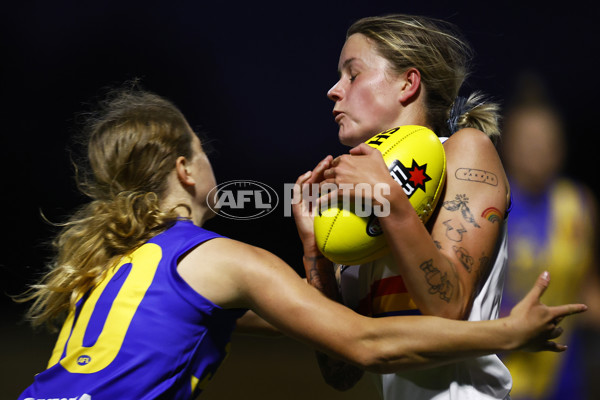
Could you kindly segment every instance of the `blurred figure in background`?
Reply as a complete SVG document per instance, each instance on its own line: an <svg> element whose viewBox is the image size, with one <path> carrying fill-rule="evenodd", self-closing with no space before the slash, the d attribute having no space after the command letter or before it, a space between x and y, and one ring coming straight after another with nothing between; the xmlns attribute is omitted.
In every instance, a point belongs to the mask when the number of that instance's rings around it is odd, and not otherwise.
<svg viewBox="0 0 600 400"><path fill-rule="evenodd" d="M591 388L590 377L599 376L598 367L600 320L598 312L600 292L598 280L598 266L595 254L597 239L596 201L589 188L563 174L567 152L565 129L560 113L552 103L540 78L534 74L524 74L512 101L507 107L502 146L502 157L508 173L513 200L513 207L508 221L509 239L509 262L503 296L502 309L504 315L527 290L527 284L544 269L549 271L554 285L547 293L548 304L555 304L586 300L591 310L586 317L586 322L582 324L583 319L566 321L565 341L571 349L563 355L547 354L507 354L504 360L512 375L514 383L511 395L513 400L534 399L600 399L599 390Z"/></svg>

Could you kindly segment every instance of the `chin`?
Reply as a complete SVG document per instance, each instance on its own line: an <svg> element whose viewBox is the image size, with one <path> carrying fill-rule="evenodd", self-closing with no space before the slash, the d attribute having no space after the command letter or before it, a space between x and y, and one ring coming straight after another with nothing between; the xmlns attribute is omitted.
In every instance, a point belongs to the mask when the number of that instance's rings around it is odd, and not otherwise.
<svg viewBox="0 0 600 400"><path fill-rule="evenodd" d="M357 138L353 135L344 134L341 129L338 135L338 136L340 143L346 146L353 147L354 147L360 144L363 140L359 139L361 138Z"/></svg>
<svg viewBox="0 0 600 400"><path fill-rule="evenodd" d="M338 134L338 136L340 143L346 146L353 147L357 146L362 143L365 142L380 131L378 131L376 133L366 132L359 132L355 129L356 130L345 130L341 125Z"/></svg>

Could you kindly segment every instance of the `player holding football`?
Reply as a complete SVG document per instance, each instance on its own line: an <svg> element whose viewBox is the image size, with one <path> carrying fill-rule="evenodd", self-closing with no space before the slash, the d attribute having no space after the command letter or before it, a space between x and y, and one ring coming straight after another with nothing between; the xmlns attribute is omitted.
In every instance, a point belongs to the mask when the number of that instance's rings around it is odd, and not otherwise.
<svg viewBox="0 0 600 400"><path fill-rule="evenodd" d="M390 215L379 219L391 251L390 255L364 265L338 266L339 288L332 263L323 257L316 245L310 212L302 202L294 208L298 229L304 248L304 265L310 282L329 296L368 316L404 315L421 313L457 319L484 320L497 318L501 297L506 259L506 222L510 201L509 186L493 140L499 136L497 105L483 101L481 95L473 94L466 99L457 96L468 71L470 48L449 23L408 14L360 19L350 27L339 60L339 80L327 93L334 102L333 115L339 126L339 138L342 143L353 147L349 154L334 158L329 156L296 182L301 185L319 182L354 185L387 182L392 190L387 198L391 206ZM393 181L380 153L363 142L380 132L402 125L422 125L431 129L443 140L447 161L447 178L445 190L434 214L426 227L421 223L402 188ZM378 380L385 399L421 399L508 398L511 387L511 376L497 356L491 355L425 371L380 375ZM351 366L345 369L334 360L318 356L326 381L340 389L351 387L362 374Z"/></svg>
<svg viewBox="0 0 600 400"><path fill-rule="evenodd" d="M202 224L213 215L206 196L216 184L212 168L200 141L175 105L153 94L136 90L123 90L108 98L99 111L90 115L86 158L80 186L90 198L64 225L54 242L56 255L45 278L23 299L34 300L29 315L35 325L56 322L63 325L46 370L39 373L18 399L185 399L194 398L205 388L228 352L230 337L235 326L241 329L269 329L249 309L280 331L333 356L372 371L387 372L419 366L429 366L494 352L528 347L538 350L564 351L564 347L551 341L562 333L557 321L566 315L585 310L583 305L547 307L538 301L548 284L548 277L540 276L532 290L507 318L495 321L467 322L426 316L368 319L327 298L305 282L296 272L273 254L203 229Z"/></svg>

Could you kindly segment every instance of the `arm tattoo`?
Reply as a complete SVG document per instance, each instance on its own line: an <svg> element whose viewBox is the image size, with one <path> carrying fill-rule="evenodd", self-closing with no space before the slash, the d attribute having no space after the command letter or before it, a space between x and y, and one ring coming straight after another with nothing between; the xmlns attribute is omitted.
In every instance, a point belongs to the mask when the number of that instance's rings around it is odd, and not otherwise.
<svg viewBox="0 0 600 400"><path fill-rule="evenodd" d="M503 220L503 213L500 212L500 210L494 207L488 207L482 212L481 216L492 223L495 223Z"/></svg>
<svg viewBox="0 0 600 400"><path fill-rule="evenodd" d="M340 300L340 296L336 279L332 270L331 273L325 272L318 267L318 263L323 260L327 261L324 256L320 255L319 256L313 257L304 256L305 263L307 264L307 279L309 283L323 293L329 298L339 302Z"/></svg>
<svg viewBox="0 0 600 400"><path fill-rule="evenodd" d="M305 256L303 257L307 262L309 266L308 268L308 273L307 277L310 284L318 288L322 287L321 278L317 265L318 260L325 258L321 255L319 256Z"/></svg>
<svg viewBox="0 0 600 400"><path fill-rule="evenodd" d="M446 232L445 234L447 238L455 242L461 242L463 238L463 233L466 233L467 231L461 223L455 223L450 219L443 222L444 226L446 226Z"/></svg>
<svg viewBox="0 0 600 400"><path fill-rule="evenodd" d="M485 270L486 270L490 261L490 257L483 255L482 256L479 260L480 264L480 269Z"/></svg>
<svg viewBox="0 0 600 400"><path fill-rule="evenodd" d="M330 386L340 391L344 391L351 388L362 378L364 371L357 367L335 359L331 358L323 353L316 351L317 361L323 377L326 383Z"/></svg>
<svg viewBox="0 0 600 400"><path fill-rule="evenodd" d="M340 360L334 359L319 351L316 351L316 358L323 377L326 383L330 386L338 390L343 391L350 389L360 380L364 372L363 370L357 367ZM340 302L341 298L333 271L326 270L319 268L319 262L329 262L324 256L320 255L315 257L309 256L304 256L305 269L307 270L307 278L309 283L323 293L329 298Z"/></svg>
<svg viewBox="0 0 600 400"><path fill-rule="evenodd" d="M484 254L479 258L479 265L475 269L475 260L468 252L465 248L456 246L452 246L455 253L466 270L470 273L475 270L477 281L481 283L482 278L486 276L489 263L490 263L490 258Z"/></svg>
<svg viewBox="0 0 600 400"><path fill-rule="evenodd" d="M467 222L471 223L474 227L480 228L480 226L476 223L475 218L471 212L468 206L468 197L464 194L457 194L454 200L446 201L442 204L444 208L449 211L456 211L460 210L463 217Z"/></svg>
<svg viewBox="0 0 600 400"><path fill-rule="evenodd" d="M470 256L466 249L462 248L464 247L453 246L453 250L454 250L461 263L469 273L471 272L473 268L474 262L473 258Z"/></svg>
<svg viewBox="0 0 600 400"><path fill-rule="evenodd" d="M483 284L484 279L487 279L487 276L489 272L489 267L491 259L487 256L484 254L481 255L483 256L479 258L479 270L476 272L478 273L477 278L480 285L484 285Z"/></svg>
<svg viewBox="0 0 600 400"><path fill-rule="evenodd" d="M448 277L446 272L443 273L433 265L433 260L429 259L420 265L420 269L425 273L425 279L430 286L429 291L430 294L438 294L441 299L447 302L450 302L453 292L453 286Z"/></svg>
<svg viewBox="0 0 600 400"><path fill-rule="evenodd" d="M472 182L483 183L494 186L498 186L498 181L497 177L494 173L487 171L469 168L460 168L455 171L455 177L460 180L468 181Z"/></svg>

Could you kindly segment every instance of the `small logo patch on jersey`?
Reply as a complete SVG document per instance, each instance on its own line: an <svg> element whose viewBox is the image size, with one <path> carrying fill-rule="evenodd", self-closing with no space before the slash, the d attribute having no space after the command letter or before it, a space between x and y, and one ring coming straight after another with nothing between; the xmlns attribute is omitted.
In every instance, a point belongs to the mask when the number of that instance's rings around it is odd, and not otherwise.
<svg viewBox="0 0 600 400"><path fill-rule="evenodd" d="M86 355L83 355L78 357L77 362L78 365L83 366L89 364L91 361L91 357Z"/></svg>
<svg viewBox="0 0 600 400"><path fill-rule="evenodd" d="M398 160L394 160L389 169L391 175L394 179L397 182L402 186L409 199L418 189L420 189L424 192L426 192L426 183L432 179L426 173L427 164L419 165L413 158L411 167L406 167Z"/></svg>

